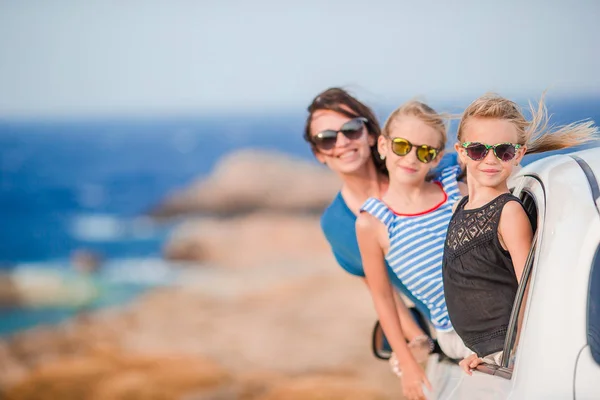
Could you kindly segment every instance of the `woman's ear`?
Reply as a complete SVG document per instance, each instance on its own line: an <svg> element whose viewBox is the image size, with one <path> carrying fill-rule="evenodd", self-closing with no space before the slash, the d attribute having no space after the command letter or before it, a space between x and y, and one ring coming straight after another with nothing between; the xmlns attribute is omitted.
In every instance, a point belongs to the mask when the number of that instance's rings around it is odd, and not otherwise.
<svg viewBox="0 0 600 400"><path fill-rule="evenodd" d="M376 140L375 136L371 134L367 131L367 139L369 147L371 147L375 145L377 141Z"/></svg>
<svg viewBox="0 0 600 400"><path fill-rule="evenodd" d="M313 149L313 153L318 162L322 164L326 164L326 159L324 155L322 153L315 149Z"/></svg>

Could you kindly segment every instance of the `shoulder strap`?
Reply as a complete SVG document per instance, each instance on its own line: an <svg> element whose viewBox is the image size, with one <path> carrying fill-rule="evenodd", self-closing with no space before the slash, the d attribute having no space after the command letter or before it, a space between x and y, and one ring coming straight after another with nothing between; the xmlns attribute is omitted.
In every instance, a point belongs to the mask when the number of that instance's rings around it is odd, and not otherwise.
<svg viewBox="0 0 600 400"><path fill-rule="evenodd" d="M360 207L360 212L366 212L372 215L382 222L389 230L394 217L394 214L387 205L377 198L371 197Z"/></svg>
<svg viewBox="0 0 600 400"><path fill-rule="evenodd" d="M519 203L523 208L524 206L522 202L519 198L515 196L511 193L506 193L499 196L495 199L499 202L499 207L503 208L505 204L511 201L515 201Z"/></svg>
<svg viewBox="0 0 600 400"><path fill-rule="evenodd" d="M468 194L467 196L462 197L458 203L457 204L455 210L455 212L462 210L468 201L468 196L469 198Z"/></svg>

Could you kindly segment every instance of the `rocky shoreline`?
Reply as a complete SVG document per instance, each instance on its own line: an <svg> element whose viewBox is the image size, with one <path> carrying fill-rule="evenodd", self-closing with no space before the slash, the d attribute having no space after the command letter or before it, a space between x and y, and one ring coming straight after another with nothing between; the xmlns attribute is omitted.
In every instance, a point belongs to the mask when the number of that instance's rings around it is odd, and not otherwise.
<svg viewBox="0 0 600 400"><path fill-rule="evenodd" d="M243 151L225 157L211 176L168 198L151 213L158 219L177 218L183 220L164 245L164 258L191 262L180 271L180 280L172 286L151 290L127 306L83 314L65 324L31 329L0 341L0 399L236 399L247 400L302 399L363 400L401 398L401 385L385 363L370 354L370 334L376 316L364 283L344 273L336 264L320 231L318 215L334 196L340 186L335 177L318 164L265 152Z"/></svg>
<svg viewBox="0 0 600 400"><path fill-rule="evenodd" d="M332 259L321 257L305 268L290 261L287 266L272 265L246 270L219 269L197 276L192 272L180 286L152 291L125 308L104 310L55 327L37 328L0 342L0 384L4 399L88 398L97 399L154 398L236 399L387 399L400 394L400 385L385 363L377 360L370 354L369 343L374 314L362 283L333 269Z"/></svg>
<svg viewBox="0 0 600 400"><path fill-rule="evenodd" d="M251 213L263 210L293 214L298 213L308 213L318 214L330 203L340 186L339 180L331 171L315 162L308 161L277 152L254 149L244 149L226 155L217 163L209 176L198 180L182 190L174 192L149 212L154 218L167 218L179 215L196 214L206 214L219 217Z"/></svg>

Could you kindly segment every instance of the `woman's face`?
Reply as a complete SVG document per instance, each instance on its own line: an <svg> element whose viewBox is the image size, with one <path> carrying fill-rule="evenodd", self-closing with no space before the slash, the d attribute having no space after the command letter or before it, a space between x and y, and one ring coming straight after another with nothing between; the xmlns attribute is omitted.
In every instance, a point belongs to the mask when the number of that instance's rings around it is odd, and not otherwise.
<svg viewBox="0 0 600 400"><path fill-rule="evenodd" d="M371 151L370 147L375 144L375 138L369 134L364 123L360 123L359 128L363 134L353 135L350 139L340 132L337 133L337 138L333 147L325 149L321 148L317 145L315 155L318 160L326 165L335 172L342 174L351 174L363 168L367 163L371 161ZM346 124L354 119L331 110L317 110L312 117L309 131L314 141L318 134L327 130L338 131Z"/></svg>

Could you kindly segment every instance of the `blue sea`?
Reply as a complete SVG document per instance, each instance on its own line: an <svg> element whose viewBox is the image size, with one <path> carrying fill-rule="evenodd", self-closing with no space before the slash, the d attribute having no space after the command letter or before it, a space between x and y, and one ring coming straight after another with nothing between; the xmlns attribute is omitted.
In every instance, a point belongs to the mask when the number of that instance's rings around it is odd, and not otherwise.
<svg viewBox="0 0 600 400"><path fill-rule="evenodd" d="M168 266L160 260L162 246L173 225L169 223L158 223L145 215L169 194L208 174L220 157L229 152L243 148L258 148L275 150L311 160L312 155L302 136L305 113L301 111L297 113L273 115L268 114L228 115L197 117L94 120L0 120L0 271L39 270L68 270L70 257L74 251L83 249L101 254L105 260L105 272L114 289L110 297L97 300L95 307L126 302L148 287L160 283L159 277L169 277ZM72 315L73 310L62 308L31 309L9 308L0 310L0 335L5 335L42 323L58 322ZM555 123L563 123L589 118L600 121L600 97L592 99L566 99L548 102ZM390 110L386 108L377 113L383 118ZM453 104L452 111L466 104Z"/></svg>
<svg viewBox="0 0 600 400"><path fill-rule="evenodd" d="M235 149L247 147L270 148L309 158L310 153L301 137L301 121L296 118L268 117L224 117L218 118L133 121L37 122L0 122L0 156L2 173L0 181L0 262L9 269L14 263L66 258L73 249L84 248L95 250L111 257L124 257L158 255L165 230L142 216L170 193L207 174L221 156Z"/></svg>

